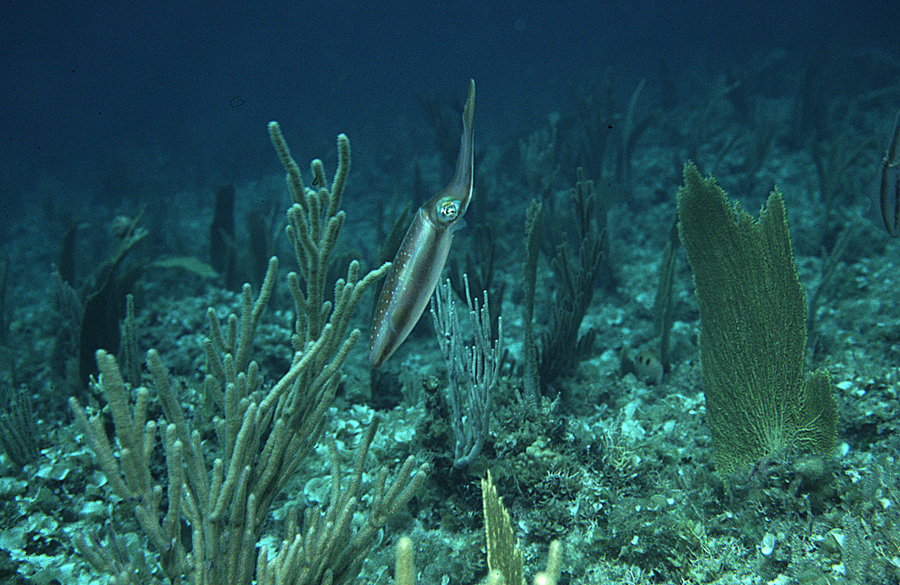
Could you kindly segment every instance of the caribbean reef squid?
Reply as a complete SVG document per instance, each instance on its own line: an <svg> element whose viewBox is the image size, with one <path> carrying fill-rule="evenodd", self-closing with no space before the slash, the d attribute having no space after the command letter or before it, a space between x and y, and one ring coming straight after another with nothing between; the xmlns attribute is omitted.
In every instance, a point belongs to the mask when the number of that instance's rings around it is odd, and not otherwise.
<svg viewBox="0 0 900 585"><path fill-rule="evenodd" d="M900 237L900 114L898 114L890 144L887 151L882 160L882 166L880 172L880 196L883 221L886 228L891 237Z"/></svg>
<svg viewBox="0 0 900 585"><path fill-rule="evenodd" d="M463 130L455 174L450 184L422 206L416 214L401 244L384 283L374 316L369 344L369 360L372 367L379 368L404 341L424 312L440 278L450 250L454 232L462 226L462 219L472 196L474 164L473 125L475 98L475 82L471 79L463 114Z"/></svg>

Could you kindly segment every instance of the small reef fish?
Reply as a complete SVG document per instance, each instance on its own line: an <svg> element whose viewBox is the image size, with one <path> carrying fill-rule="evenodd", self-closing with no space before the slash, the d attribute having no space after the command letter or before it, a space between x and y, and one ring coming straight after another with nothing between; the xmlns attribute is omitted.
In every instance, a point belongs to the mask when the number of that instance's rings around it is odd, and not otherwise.
<svg viewBox="0 0 900 585"><path fill-rule="evenodd" d="M662 383L664 372L664 366L653 352L645 350L632 355L630 350L627 346L622 349L620 356L621 373L624 375L630 374L634 374L638 380L646 384L659 385Z"/></svg>
<svg viewBox="0 0 900 585"><path fill-rule="evenodd" d="M450 184L422 206L415 216L401 244L384 283L373 320L369 343L369 361L372 368L379 368L405 340L425 310L439 280L448 256L454 232L462 226L462 218L471 199L473 190L474 156L473 124L474 120L475 86L474 80L470 80L468 95L463 113L463 130L455 175Z"/></svg>

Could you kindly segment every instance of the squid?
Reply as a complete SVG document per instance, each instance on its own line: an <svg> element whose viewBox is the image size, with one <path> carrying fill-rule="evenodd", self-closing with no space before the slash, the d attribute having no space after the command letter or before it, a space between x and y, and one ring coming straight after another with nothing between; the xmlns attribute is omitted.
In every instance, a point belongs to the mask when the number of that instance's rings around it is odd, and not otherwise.
<svg viewBox="0 0 900 585"><path fill-rule="evenodd" d="M882 166L880 170L880 196L882 216L886 228L891 237L900 237L900 114L898 114L890 144L882 160Z"/></svg>
<svg viewBox="0 0 900 585"><path fill-rule="evenodd" d="M462 219L471 200L473 191L474 157L473 129L475 97L475 82L471 79L463 114L463 130L455 174L450 184L422 206L416 214L398 250L383 286L373 320L369 343L369 363L374 368L379 368L405 340L424 312L440 278L449 253L454 233L463 225Z"/></svg>

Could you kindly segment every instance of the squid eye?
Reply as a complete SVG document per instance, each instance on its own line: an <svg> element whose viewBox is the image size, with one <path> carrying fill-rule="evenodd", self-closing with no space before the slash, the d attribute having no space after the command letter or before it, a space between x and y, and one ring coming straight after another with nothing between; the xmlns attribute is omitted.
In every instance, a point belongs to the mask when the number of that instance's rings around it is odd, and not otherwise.
<svg viewBox="0 0 900 585"><path fill-rule="evenodd" d="M458 200L445 200L439 204L437 209L439 221L443 223L449 223L456 219L459 215L460 203Z"/></svg>

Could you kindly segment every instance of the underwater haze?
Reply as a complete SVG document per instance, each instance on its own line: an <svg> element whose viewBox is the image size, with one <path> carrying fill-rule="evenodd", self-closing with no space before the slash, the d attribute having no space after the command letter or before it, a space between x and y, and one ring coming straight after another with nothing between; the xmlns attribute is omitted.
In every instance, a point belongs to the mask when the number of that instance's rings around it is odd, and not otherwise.
<svg viewBox="0 0 900 585"><path fill-rule="evenodd" d="M519 125L571 105L571 86L589 82L611 69L625 92L643 78L658 92L662 69L687 88L697 75L724 74L774 49L788 52L786 58L799 64L841 53L864 50L897 51L896 7L890 2L794 2L750 4L727 2L576 2L563 5L547 2L347 2L268 2L259 7L240 3L199 4L193 9L178 3L145 2L73 4L10 2L2 8L3 53L2 140L4 200L20 194L29 181L46 173L94 193L127 155L167 158L166 169L175 184L193 188L234 176L248 176L276 168L266 146L264 126L272 118L297 131L305 145L345 131L352 138L365 131L372 145L401 140L391 129L403 115L411 125L424 123L414 97L418 91L459 97L469 77L477 80L484 98L479 103L480 124L511 136L521 132Z"/></svg>
<svg viewBox="0 0 900 585"><path fill-rule="evenodd" d="M55 2L11 0L0 6L0 559L0 583L205 583L211 585L355 583L496 584L498 569L508 583L900 584L900 8L897 1L487 1ZM410 536L415 560L398 541Z"/></svg>

